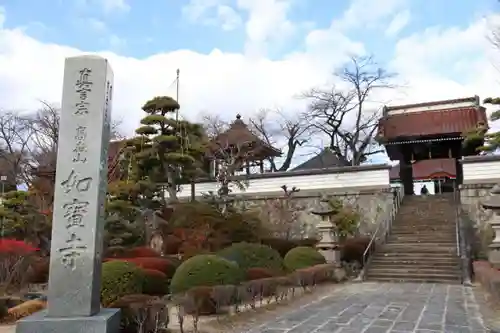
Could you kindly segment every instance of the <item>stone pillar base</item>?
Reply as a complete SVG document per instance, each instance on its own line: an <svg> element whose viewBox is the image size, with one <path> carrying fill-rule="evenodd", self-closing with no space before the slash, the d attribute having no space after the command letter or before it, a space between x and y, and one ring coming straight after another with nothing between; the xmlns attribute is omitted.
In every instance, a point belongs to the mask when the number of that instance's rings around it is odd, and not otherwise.
<svg viewBox="0 0 500 333"><path fill-rule="evenodd" d="M340 251L336 250L319 250L318 252L324 256L327 263L334 263L338 266L340 267L341 264L340 259Z"/></svg>
<svg viewBox="0 0 500 333"><path fill-rule="evenodd" d="M18 321L16 327L16 333L67 333L71 332L100 333L118 333L120 330L120 311L117 309L102 309L99 313L93 316L85 317L46 317L46 311L41 311Z"/></svg>
<svg viewBox="0 0 500 333"><path fill-rule="evenodd" d="M488 256L488 260L492 266L493 268L500 269L500 248L490 249Z"/></svg>

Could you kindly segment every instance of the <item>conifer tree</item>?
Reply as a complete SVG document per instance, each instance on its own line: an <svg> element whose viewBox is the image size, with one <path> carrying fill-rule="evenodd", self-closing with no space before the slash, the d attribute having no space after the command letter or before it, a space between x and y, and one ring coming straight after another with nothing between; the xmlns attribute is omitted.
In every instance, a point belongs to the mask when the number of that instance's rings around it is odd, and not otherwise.
<svg viewBox="0 0 500 333"><path fill-rule="evenodd" d="M477 149L484 152L494 152L500 148L500 131L495 132L491 133L487 133L488 127L486 123L480 123L477 127L473 129L466 133L464 143L464 147L478 147ZM500 105L500 97L494 98L488 97L482 103L492 105ZM500 119L500 110L495 110L490 116L491 123Z"/></svg>
<svg viewBox="0 0 500 333"><path fill-rule="evenodd" d="M167 95L150 99L142 108L147 115L141 119L141 126L136 129L137 136L127 142L130 154L129 158L134 161L131 165L131 173L130 177L143 187L149 189L148 196L158 198L162 205L177 201L177 194L180 185L186 183L198 174L204 154L204 132L201 125L177 119L176 114L180 107L177 101ZM168 203L165 196L166 192L168 196Z"/></svg>

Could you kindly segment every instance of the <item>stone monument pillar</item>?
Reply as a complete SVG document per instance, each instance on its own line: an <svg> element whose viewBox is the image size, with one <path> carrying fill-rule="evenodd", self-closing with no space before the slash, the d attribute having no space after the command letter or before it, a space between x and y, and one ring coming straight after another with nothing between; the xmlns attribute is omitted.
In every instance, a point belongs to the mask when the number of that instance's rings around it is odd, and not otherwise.
<svg viewBox="0 0 500 333"><path fill-rule="evenodd" d="M489 209L493 211L493 215L491 220L489 222L494 232L494 238L492 242L489 247L490 251L488 257L489 261L493 267L499 269L500 267L500 185L496 184L492 189L490 193L491 195L481 204L485 209Z"/></svg>
<svg viewBox="0 0 500 333"><path fill-rule="evenodd" d="M119 331L120 320L119 309L101 309L100 302L101 273L107 175L108 148L110 137L111 103L112 97L113 73L107 60L96 56L80 56L65 59L62 105L59 131L51 248L49 285L47 310L35 314L18 321L16 329L16 333L67 333L71 332L112 333Z"/></svg>
<svg viewBox="0 0 500 333"><path fill-rule="evenodd" d="M334 263L340 266L341 261L340 252L338 244L338 237L335 224L332 218L335 213L334 209L329 204L328 199L322 198L318 206L312 212L312 214L317 215L321 217L321 222L317 226L320 236L320 240L316 247L318 251L323 255L328 263Z"/></svg>

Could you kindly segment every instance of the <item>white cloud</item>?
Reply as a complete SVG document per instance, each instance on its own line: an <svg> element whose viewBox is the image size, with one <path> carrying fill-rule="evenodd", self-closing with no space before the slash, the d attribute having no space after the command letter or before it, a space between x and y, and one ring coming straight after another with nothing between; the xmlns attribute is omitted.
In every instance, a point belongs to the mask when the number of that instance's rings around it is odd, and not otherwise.
<svg viewBox="0 0 500 333"><path fill-rule="evenodd" d="M380 0L376 1L368 0L352 0L349 7L340 20L335 20L333 23L336 28L346 29L355 28L371 28L375 27L389 19L396 13L405 8L408 4L408 0Z"/></svg>
<svg viewBox="0 0 500 333"><path fill-rule="evenodd" d="M4 27L3 26L5 21L5 16L6 12L4 7L0 6L0 29Z"/></svg>
<svg viewBox="0 0 500 333"><path fill-rule="evenodd" d="M351 53L366 53L364 45L343 35L341 30L329 28L310 32L305 41L305 50L292 53L279 60L271 60L264 57L254 58L241 53L226 53L215 49L206 55L185 49L163 53L140 59L105 51L101 55L109 59L115 73L115 99L113 109L114 117L122 119L129 135L142 116L141 107L145 101L157 95L175 95L175 89L168 86L175 77L175 70L180 67L181 73L180 98L181 114L191 119L197 119L204 112L218 113L230 119L238 113L248 116L260 108L281 106L289 112L303 111L303 102L296 101L295 96L306 89L323 83L330 79L333 68L342 64ZM484 37L487 31L487 26L484 21L478 21L464 29L429 29L400 40L397 45L395 58L390 62L390 68L400 72L402 81L409 83L406 88L384 94L378 99L394 103L422 101L470 96L478 93L483 97L496 94L499 74L493 69L486 51L490 48ZM84 53L80 50L61 45L45 43L29 37L20 29L2 29L0 33L0 109L34 109L40 106L39 99L56 102L60 102L64 57ZM286 32L287 18L276 13L287 8L278 6L274 13L267 13L266 20L273 21ZM251 34L257 42L268 40L272 34L266 31L273 26L269 25L265 28L251 27ZM456 67L456 75L448 76L448 69ZM252 9L258 12L264 7ZM247 8L254 6L248 2Z"/></svg>
<svg viewBox="0 0 500 333"><path fill-rule="evenodd" d="M228 6L224 5L219 5L217 8L217 21L221 22L221 26L223 30L228 31L234 30L242 24L242 22L241 18L236 11L232 8Z"/></svg>
<svg viewBox="0 0 500 333"><path fill-rule="evenodd" d="M236 0L236 7L230 7L227 0L190 0L188 4L183 7L183 14L192 24L216 25L221 27L225 30L232 30L237 28L243 23L241 14L246 13L247 19L245 23L246 41L246 54L253 56L262 56L266 54L267 46L271 43L276 45L287 40L296 31L297 27L287 16L292 4L292 0Z"/></svg>
<svg viewBox="0 0 500 333"><path fill-rule="evenodd" d="M247 53L253 56L258 55L264 55L269 42L278 42L287 40L294 32L296 28L293 22L288 19L287 15L291 5L291 0L238 0L237 4L240 9L248 12L248 19L245 24L247 37L246 48Z"/></svg>
<svg viewBox="0 0 500 333"><path fill-rule="evenodd" d="M190 22L194 24L211 25L220 26L222 29L227 31L234 30L242 24L242 20L238 12L233 8L225 4L226 1L222 0L190 0L190 2L182 8L183 16Z"/></svg>
<svg viewBox="0 0 500 333"><path fill-rule="evenodd" d="M90 27L93 31L101 33L107 31L107 27L106 23L98 19L94 18L89 18L84 21L85 28L86 27Z"/></svg>
<svg viewBox="0 0 500 333"><path fill-rule="evenodd" d="M411 13L409 9L405 9L394 16L391 22L385 32L386 36L391 37L393 37L397 35L401 30L407 26L410 21L411 17Z"/></svg>

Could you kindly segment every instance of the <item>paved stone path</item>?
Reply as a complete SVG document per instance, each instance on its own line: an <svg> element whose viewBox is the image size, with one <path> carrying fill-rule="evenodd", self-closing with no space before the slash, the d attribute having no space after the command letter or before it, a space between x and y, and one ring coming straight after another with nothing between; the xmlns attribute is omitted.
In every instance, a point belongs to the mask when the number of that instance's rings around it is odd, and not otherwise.
<svg viewBox="0 0 500 333"><path fill-rule="evenodd" d="M273 321L247 331L246 333L396 333L463 333L490 332L484 328L479 306L475 299L472 288L459 285L433 284L386 283L362 283L342 288L339 292L313 303L304 306L277 318Z"/></svg>

